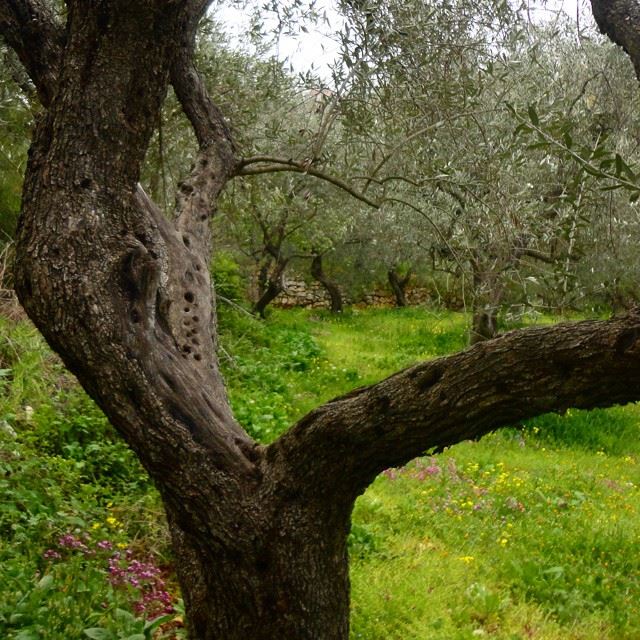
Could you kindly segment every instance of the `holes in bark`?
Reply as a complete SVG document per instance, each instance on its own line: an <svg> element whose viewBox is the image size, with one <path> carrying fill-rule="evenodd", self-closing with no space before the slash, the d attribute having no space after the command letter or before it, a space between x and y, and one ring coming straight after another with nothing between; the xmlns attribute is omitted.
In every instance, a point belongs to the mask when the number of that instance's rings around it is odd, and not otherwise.
<svg viewBox="0 0 640 640"><path fill-rule="evenodd" d="M193 339L192 337L191 343L195 346L199 346L200 344L198 339L194 337Z"/></svg>
<svg viewBox="0 0 640 640"><path fill-rule="evenodd" d="M635 343L640 337L640 333L637 329L633 328L634 329L628 329L624 331L619 335L615 345L616 351L620 355L633 347Z"/></svg>
<svg viewBox="0 0 640 640"><path fill-rule="evenodd" d="M80 187L84 189L87 189L91 187L92 182L90 178L83 178L80 183Z"/></svg>
<svg viewBox="0 0 640 640"><path fill-rule="evenodd" d="M376 398L378 407L378 411L382 414L386 414L390 407L391 402L389 396L383 395Z"/></svg>
<svg viewBox="0 0 640 640"><path fill-rule="evenodd" d="M97 14L96 23L99 33L104 34L107 30L109 25L110 17L108 10L101 6L101 7Z"/></svg>
<svg viewBox="0 0 640 640"><path fill-rule="evenodd" d="M193 316L192 321L193 319L194 324L198 323L199 321L199 317L197 316Z"/></svg>
<svg viewBox="0 0 640 640"><path fill-rule="evenodd" d="M199 264L195 263L194 264L193 266L196 271L201 271L201 266Z"/></svg>
<svg viewBox="0 0 640 640"><path fill-rule="evenodd" d="M188 249L190 246L191 242L189 237L185 235L183 235L182 238L184 244Z"/></svg>
<svg viewBox="0 0 640 640"><path fill-rule="evenodd" d="M205 221L207 220L207 216L206 214L202 214L200 217L200 221Z"/></svg>
<svg viewBox="0 0 640 640"><path fill-rule="evenodd" d="M442 369L432 366L430 366L423 374L418 376L416 380L416 385L421 392L425 392L437 383L442 377L444 373Z"/></svg>
<svg viewBox="0 0 640 640"><path fill-rule="evenodd" d="M190 312L190 308L185 306L183 310L184 310L185 313L189 313Z"/></svg>
<svg viewBox="0 0 640 640"><path fill-rule="evenodd" d="M494 386L496 393L506 395L510 390L508 385L501 381L497 381L494 385Z"/></svg>
<svg viewBox="0 0 640 640"><path fill-rule="evenodd" d="M261 556L256 559L256 570L261 573L266 573L270 567L270 563L269 559L265 556Z"/></svg>
<svg viewBox="0 0 640 640"><path fill-rule="evenodd" d="M191 291L187 291L184 295L184 299L189 303L194 303L195 299L195 295Z"/></svg>
<svg viewBox="0 0 640 640"><path fill-rule="evenodd" d="M141 316L138 310L136 309L132 309L130 313L130 318L133 324L134 323L139 323L141 320Z"/></svg>
<svg viewBox="0 0 640 640"><path fill-rule="evenodd" d="M194 353L194 359L197 361L201 361L202 357L200 354L196 353L195 355Z"/></svg>

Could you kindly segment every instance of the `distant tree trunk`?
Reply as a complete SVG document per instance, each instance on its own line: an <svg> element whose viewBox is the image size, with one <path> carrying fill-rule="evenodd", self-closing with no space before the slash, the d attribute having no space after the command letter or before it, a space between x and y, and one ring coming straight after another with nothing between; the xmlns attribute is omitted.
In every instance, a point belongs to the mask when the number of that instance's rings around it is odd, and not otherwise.
<svg viewBox="0 0 640 640"><path fill-rule="evenodd" d="M266 282L259 298L253 306L253 311L264 319L267 306L281 294L284 290L284 274L289 261L288 259L279 257L275 262L271 270L266 269Z"/></svg>
<svg viewBox="0 0 640 640"><path fill-rule="evenodd" d="M390 286L394 295L395 301L397 307L405 307L409 305L406 298L406 288L410 280L412 273L410 269L404 277L400 277L395 268L390 268L387 273Z"/></svg>
<svg viewBox="0 0 640 640"><path fill-rule="evenodd" d="M329 278L325 273L323 269L323 255L317 252L312 259L310 271L313 278L317 280L326 290L330 298L330 308L332 313L341 313L343 310L343 305L342 296L338 285Z"/></svg>
<svg viewBox="0 0 640 640"><path fill-rule="evenodd" d="M486 266L479 251L475 251L473 257L470 261L473 275L473 283L472 322L469 331L469 341L471 345L494 338L498 332L498 314L505 291L505 287L501 280L501 271L497 269L495 265Z"/></svg>
<svg viewBox="0 0 640 640"><path fill-rule="evenodd" d="M269 260L264 260L260 265L257 274L257 282L258 298L260 298L265 292L268 286L269 278Z"/></svg>
<svg viewBox="0 0 640 640"><path fill-rule="evenodd" d="M497 335L498 329L498 312L497 308L474 308L472 316L472 326L470 332L469 341L472 345L479 342L493 338Z"/></svg>

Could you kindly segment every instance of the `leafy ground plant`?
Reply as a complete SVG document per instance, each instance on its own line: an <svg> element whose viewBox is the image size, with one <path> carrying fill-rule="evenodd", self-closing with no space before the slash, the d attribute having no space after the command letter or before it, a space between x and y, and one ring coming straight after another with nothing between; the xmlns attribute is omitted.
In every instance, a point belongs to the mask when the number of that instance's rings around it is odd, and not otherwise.
<svg viewBox="0 0 640 640"><path fill-rule="evenodd" d="M481 637L501 640L636 640L640 635L640 567L636 552L640 539L640 416L637 406L592 412L571 411L562 416L546 416L384 473L357 502L350 542L353 597L352 639L364 640L472 640ZM29 325L1 325L4 375L0 414L10 429L0 434L0 567L0 638L27 640L179 638L184 633L180 603L156 494L130 453L121 446L98 410L64 373ZM316 311L275 311L265 324L229 309L222 313L224 359L233 404L255 437L267 442L316 404L420 360L464 347L466 318L459 314L410 309L351 311L338 318Z"/></svg>

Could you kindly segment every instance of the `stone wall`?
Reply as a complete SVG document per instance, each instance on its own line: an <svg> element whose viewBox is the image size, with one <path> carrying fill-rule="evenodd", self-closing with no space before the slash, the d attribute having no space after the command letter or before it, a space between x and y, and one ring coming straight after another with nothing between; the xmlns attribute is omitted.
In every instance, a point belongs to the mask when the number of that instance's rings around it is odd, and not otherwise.
<svg viewBox="0 0 640 640"><path fill-rule="evenodd" d="M301 279L287 278L285 282L285 291L274 300L274 306L285 308L297 307L314 308L330 308L330 299L324 288L317 281L307 282ZM358 304L356 305L390 307L395 306L395 299L391 293L382 289L377 289L357 300L353 300L343 294L343 301L345 305ZM423 287L409 287L405 293L409 304L414 305L426 304L431 298L429 290Z"/></svg>

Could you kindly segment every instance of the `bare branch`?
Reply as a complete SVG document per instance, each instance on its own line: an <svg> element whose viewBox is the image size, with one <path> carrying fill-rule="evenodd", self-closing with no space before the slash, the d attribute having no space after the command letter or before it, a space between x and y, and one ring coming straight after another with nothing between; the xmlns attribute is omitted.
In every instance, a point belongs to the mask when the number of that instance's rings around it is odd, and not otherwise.
<svg viewBox="0 0 640 640"><path fill-rule="evenodd" d="M345 491L344 482L353 483L350 487L357 495L379 473L386 468L399 465L430 450L438 450L462 440L477 438L490 431L548 412L561 412L571 407L587 409L626 403L640 399L640 311L636 310L627 316L606 321L588 321L511 332L451 356L416 365L369 387L362 388L319 407L301 420L269 448L268 455L288 460L292 476L311 482L310 474L320 474L323 486L332 491L331 482L341 485L340 491Z"/></svg>
<svg viewBox="0 0 640 640"><path fill-rule="evenodd" d="M50 5L45 0L0 0L0 31L6 42L17 54L36 87L40 101L45 107L49 105L54 94L62 48L64 43L64 29Z"/></svg>
<svg viewBox="0 0 640 640"><path fill-rule="evenodd" d="M348 193L356 199L375 209L379 209L381 205L355 189L343 180L319 170L307 163L296 161L292 159L286 159L268 156L254 156L240 161L238 170L236 175L241 176L245 176L288 171L293 172L310 175L330 183ZM262 166L246 168L255 164L261 164Z"/></svg>

